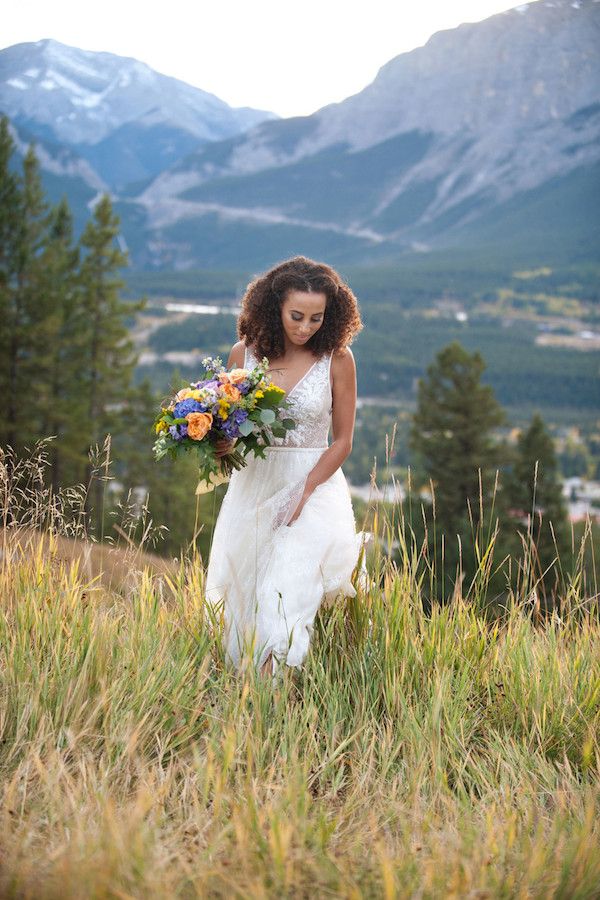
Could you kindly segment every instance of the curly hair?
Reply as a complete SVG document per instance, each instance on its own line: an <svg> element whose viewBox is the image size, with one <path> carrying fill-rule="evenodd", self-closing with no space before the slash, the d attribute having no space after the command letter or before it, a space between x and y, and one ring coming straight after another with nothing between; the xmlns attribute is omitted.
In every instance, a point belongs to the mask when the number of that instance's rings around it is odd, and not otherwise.
<svg viewBox="0 0 600 900"><path fill-rule="evenodd" d="M316 355L343 348L351 343L354 336L363 328L356 296L335 270L326 264L318 262L304 256L297 256L286 260L251 281L247 287L241 303L242 309L237 322L237 335L249 346L253 346L255 356L260 360L264 355L269 359L278 359L285 351L284 332L281 320L281 308L289 290L324 293L327 299L322 325L305 344Z"/></svg>

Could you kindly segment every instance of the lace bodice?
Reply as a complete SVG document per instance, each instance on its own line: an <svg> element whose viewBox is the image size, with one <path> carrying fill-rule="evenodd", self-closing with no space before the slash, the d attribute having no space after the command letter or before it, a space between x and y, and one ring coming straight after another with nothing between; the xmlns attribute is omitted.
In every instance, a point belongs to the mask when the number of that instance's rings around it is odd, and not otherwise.
<svg viewBox="0 0 600 900"><path fill-rule="evenodd" d="M300 379L286 395L290 405L287 415L296 421L296 428L287 432L284 438L273 438L272 446L300 447L305 448L327 448L332 410L332 397L330 375L332 352L322 355ZM251 368L259 363L250 349L246 347L244 361L244 368ZM276 376L272 380L277 383Z"/></svg>

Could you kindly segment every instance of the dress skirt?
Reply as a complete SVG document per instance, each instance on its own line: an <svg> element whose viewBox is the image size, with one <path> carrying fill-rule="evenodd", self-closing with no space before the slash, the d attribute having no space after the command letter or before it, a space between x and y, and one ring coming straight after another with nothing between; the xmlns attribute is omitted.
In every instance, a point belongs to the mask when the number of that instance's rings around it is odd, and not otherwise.
<svg viewBox="0 0 600 900"><path fill-rule="evenodd" d="M357 593L350 579L368 535L357 531L348 485L342 469L338 468L328 480L316 487L294 522L288 524L302 496L307 476L327 448L274 446L266 448L266 458L247 457L247 466L232 473L214 530L205 586L207 602L215 607L223 600L225 646L228 660L238 669L245 651L251 648L255 664L261 665L271 651L277 661L300 667L308 652L315 616L322 602L333 600L338 594L352 598ZM360 576L366 575L363 552Z"/></svg>

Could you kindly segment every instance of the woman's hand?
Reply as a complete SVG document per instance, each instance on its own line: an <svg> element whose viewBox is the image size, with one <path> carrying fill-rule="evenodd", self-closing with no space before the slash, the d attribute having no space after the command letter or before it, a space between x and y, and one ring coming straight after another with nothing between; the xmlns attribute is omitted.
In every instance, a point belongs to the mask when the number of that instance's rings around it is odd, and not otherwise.
<svg viewBox="0 0 600 900"><path fill-rule="evenodd" d="M287 526L291 525L300 515L303 508L310 496L310 492L304 493L297 507L292 516L287 524Z"/></svg>
<svg viewBox="0 0 600 900"><path fill-rule="evenodd" d="M215 449L215 455L220 458L228 454L233 448L235 444L237 439L220 438L216 441L214 445Z"/></svg>

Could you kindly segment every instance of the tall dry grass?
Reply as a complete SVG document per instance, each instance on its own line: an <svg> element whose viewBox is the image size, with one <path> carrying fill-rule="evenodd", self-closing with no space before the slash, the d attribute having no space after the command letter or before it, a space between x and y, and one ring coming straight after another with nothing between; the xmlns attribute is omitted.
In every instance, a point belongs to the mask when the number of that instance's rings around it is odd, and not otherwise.
<svg viewBox="0 0 600 900"><path fill-rule="evenodd" d="M193 552L170 573L138 567L137 587L130 596L88 579L77 561L60 556L58 520L29 522L47 531L47 539L29 542L16 510L36 502L7 494L5 471L3 549L0 571L0 667L2 698L0 708L0 896L21 898L312 897L518 897L593 898L599 896L600 632L595 597L585 596L576 577L562 613L545 619L532 615L530 592L508 598L501 618L483 617L475 591L425 615L421 598L428 575L427 562L402 521L376 520L380 539L370 560L371 585L319 612L311 651L302 671L286 670L274 684L249 666L236 675L225 665L219 621L203 603L204 567ZM400 566L393 565L385 549L394 538L404 543Z"/></svg>

